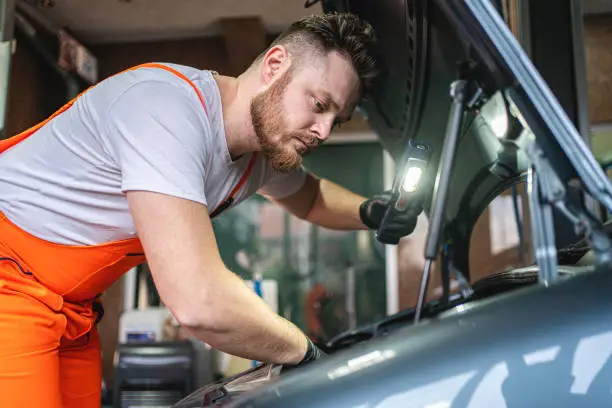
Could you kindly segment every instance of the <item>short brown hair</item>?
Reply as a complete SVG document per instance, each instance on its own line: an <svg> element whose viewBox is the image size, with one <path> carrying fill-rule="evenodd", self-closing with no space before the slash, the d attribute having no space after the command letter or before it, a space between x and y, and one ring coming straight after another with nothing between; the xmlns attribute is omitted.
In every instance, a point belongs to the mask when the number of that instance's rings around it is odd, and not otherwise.
<svg viewBox="0 0 612 408"><path fill-rule="evenodd" d="M314 14L300 19L292 24L275 39L268 49L277 45L283 45L300 60L308 51L325 55L331 51L336 51L347 57L352 63L359 77L362 87L363 96L367 96L371 90L372 84L379 71L378 62L374 52L376 41L374 30L370 24L353 14L332 12L324 14Z"/></svg>

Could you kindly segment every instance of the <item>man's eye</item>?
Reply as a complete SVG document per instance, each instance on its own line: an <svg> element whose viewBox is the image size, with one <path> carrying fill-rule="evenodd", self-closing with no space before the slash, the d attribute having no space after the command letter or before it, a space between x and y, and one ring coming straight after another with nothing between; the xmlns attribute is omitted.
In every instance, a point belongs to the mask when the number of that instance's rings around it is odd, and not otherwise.
<svg viewBox="0 0 612 408"><path fill-rule="evenodd" d="M316 111L319 112L323 112L325 108L323 103L317 99L315 98L313 98L314 103Z"/></svg>

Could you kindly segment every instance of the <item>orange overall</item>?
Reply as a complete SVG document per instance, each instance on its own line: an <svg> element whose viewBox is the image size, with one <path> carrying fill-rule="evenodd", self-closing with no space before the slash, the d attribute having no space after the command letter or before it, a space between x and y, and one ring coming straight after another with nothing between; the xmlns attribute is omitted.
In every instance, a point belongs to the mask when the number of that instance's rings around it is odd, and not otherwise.
<svg viewBox="0 0 612 408"><path fill-rule="evenodd" d="M129 269L145 261L143 248L137 238L91 246L69 246L52 243L38 238L20 229L0 213L0 407L31 408L76 408L99 407L101 402L101 370L100 347L96 324L102 314L98 296ZM0 154L34 133L48 121L73 106L71 101L45 121L12 138L0 142ZM187 81L195 88L206 111L204 100L194 84L177 71L162 65L145 64L130 69L146 66L165 69ZM243 184L252 168L253 158L237 187ZM226 201L236 192L235 188Z"/></svg>

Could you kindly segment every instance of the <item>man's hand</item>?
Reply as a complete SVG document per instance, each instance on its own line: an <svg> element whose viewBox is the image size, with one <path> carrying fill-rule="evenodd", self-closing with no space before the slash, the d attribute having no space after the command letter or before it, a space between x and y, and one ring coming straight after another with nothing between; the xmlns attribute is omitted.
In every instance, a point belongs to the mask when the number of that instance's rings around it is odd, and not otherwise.
<svg viewBox="0 0 612 408"><path fill-rule="evenodd" d="M378 230L385 214L390 204L392 198L392 194L389 190L376 195L371 198L363 202L360 207L360 217L363 224L372 229ZM385 235L396 238L397 240L412 233L416 226L418 215L423 211L420 205L415 208L409 207L407 211L403 212L395 212L393 217L388 220L388 224L385 227Z"/></svg>

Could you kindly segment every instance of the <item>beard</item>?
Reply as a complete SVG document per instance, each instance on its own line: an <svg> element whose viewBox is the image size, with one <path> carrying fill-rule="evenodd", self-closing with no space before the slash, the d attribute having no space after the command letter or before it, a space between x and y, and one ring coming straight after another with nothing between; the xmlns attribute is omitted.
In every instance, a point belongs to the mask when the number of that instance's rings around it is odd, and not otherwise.
<svg viewBox="0 0 612 408"><path fill-rule="evenodd" d="M306 131L287 131L286 114L283 104L283 95L292 78L292 73L290 68L267 89L254 97L251 102L250 111L254 130L263 153L272 167L280 172L288 172L300 168L302 164L302 156L292 145L293 138L297 138L304 141L309 141L313 139Z"/></svg>

